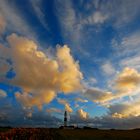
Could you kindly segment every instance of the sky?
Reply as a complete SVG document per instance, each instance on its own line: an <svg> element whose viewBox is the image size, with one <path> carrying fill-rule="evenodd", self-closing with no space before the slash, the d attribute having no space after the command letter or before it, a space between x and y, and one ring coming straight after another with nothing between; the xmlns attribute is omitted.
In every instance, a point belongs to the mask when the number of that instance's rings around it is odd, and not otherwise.
<svg viewBox="0 0 140 140"><path fill-rule="evenodd" d="M63 117L65 109L68 113L68 125L88 126L102 128L109 128L128 129L140 127L140 38L140 0L61 0L0 0L0 126L27 127L58 127L63 125Z"/></svg>

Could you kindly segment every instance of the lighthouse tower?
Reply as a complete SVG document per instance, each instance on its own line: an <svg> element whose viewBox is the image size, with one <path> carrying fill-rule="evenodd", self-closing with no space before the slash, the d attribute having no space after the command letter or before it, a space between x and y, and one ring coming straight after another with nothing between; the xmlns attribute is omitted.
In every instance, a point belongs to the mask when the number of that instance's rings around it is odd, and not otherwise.
<svg viewBox="0 0 140 140"><path fill-rule="evenodd" d="M67 127L67 111L65 111L64 116L64 127Z"/></svg>

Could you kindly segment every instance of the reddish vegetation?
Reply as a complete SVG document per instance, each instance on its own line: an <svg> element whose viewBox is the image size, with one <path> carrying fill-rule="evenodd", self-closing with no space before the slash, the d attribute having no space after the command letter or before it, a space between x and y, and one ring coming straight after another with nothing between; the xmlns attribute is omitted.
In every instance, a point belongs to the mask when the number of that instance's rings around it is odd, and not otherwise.
<svg viewBox="0 0 140 140"><path fill-rule="evenodd" d="M39 140L37 139L42 140L52 140L51 132L50 132L48 128L47 130L43 129L29 128L13 128L15 129L11 129L6 132L0 132L0 140Z"/></svg>
<svg viewBox="0 0 140 140"><path fill-rule="evenodd" d="M11 129L6 130L8 131L2 132L0 129L0 140L140 140L140 130L105 130L83 129L56 129L38 128L15 128Z"/></svg>

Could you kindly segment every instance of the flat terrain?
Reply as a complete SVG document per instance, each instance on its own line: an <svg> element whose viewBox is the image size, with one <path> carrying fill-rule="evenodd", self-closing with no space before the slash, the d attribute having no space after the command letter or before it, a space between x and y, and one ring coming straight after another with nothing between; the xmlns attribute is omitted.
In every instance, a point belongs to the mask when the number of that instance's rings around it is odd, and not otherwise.
<svg viewBox="0 0 140 140"><path fill-rule="evenodd" d="M1 128L0 131L0 140L38 140L140 140L140 130L103 130L85 129L56 129L38 128L11 128L13 129L7 128Z"/></svg>

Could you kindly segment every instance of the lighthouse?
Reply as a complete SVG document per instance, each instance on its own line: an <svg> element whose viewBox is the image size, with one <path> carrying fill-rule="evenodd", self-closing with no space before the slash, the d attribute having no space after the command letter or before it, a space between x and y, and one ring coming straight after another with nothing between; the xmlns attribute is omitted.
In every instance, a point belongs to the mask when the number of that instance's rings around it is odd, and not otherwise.
<svg viewBox="0 0 140 140"><path fill-rule="evenodd" d="M65 111L64 116L64 127L67 127L67 111Z"/></svg>

